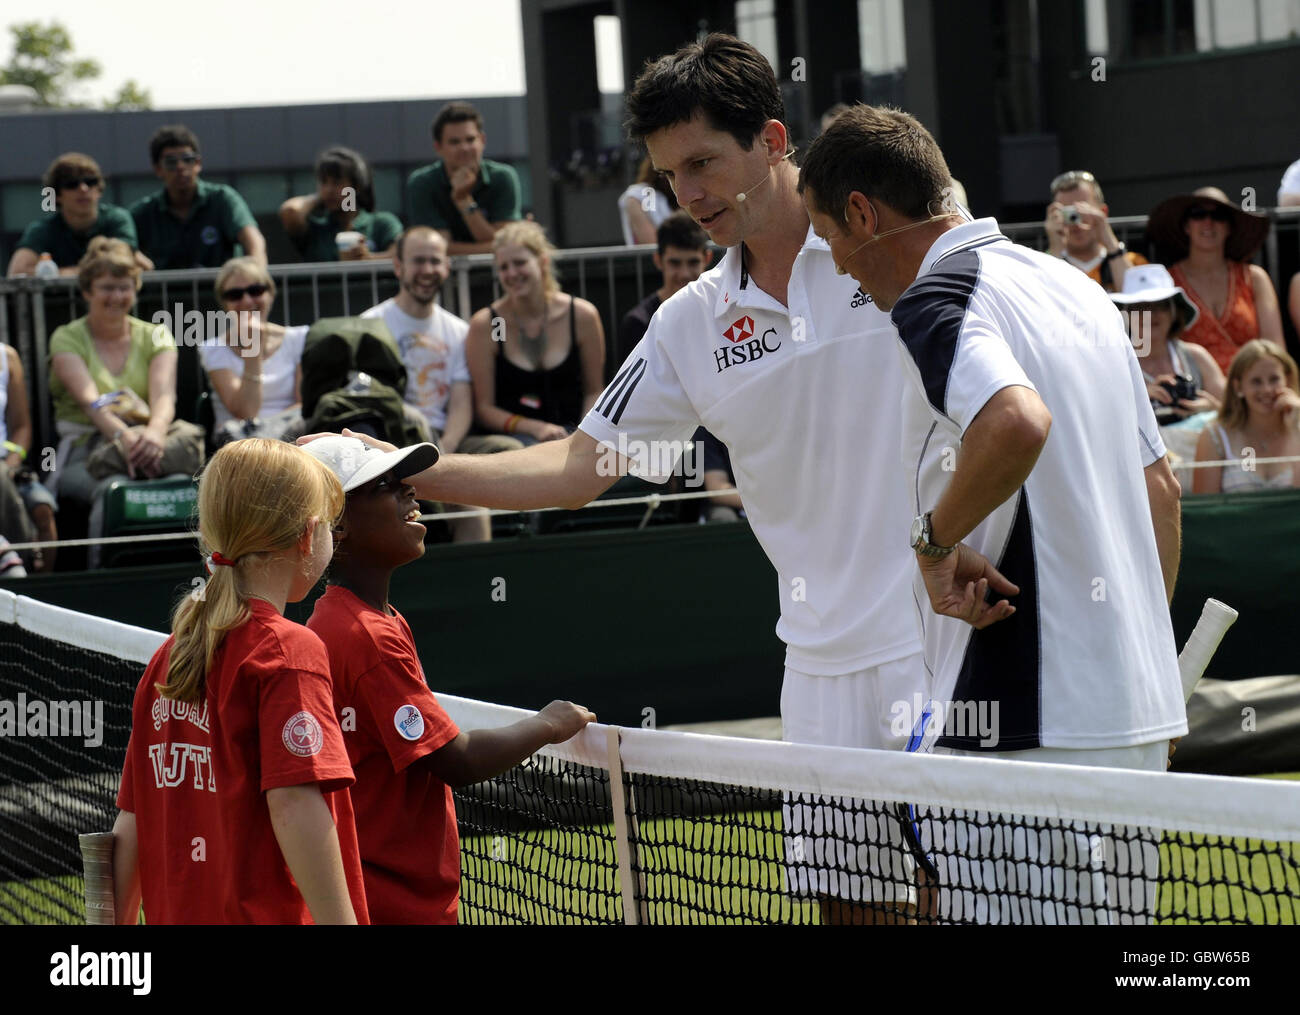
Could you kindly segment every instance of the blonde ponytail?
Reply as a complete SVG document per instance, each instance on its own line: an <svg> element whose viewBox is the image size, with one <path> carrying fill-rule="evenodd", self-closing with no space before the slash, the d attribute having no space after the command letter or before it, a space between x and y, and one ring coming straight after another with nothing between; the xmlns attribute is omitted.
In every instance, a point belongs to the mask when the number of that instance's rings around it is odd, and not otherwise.
<svg viewBox="0 0 1300 1015"><path fill-rule="evenodd" d="M268 554L291 548L314 518L331 525L343 509L344 495L336 475L319 461L292 444L264 439L249 439L225 445L210 460L200 481L198 495L200 541L204 558L216 552L234 564L213 566L204 586L183 597L172 614L173 640L166 684L157 686L162 696L196 704L203 696L206 676L224 635L244 623L251 616L241 579Z"/></svg>

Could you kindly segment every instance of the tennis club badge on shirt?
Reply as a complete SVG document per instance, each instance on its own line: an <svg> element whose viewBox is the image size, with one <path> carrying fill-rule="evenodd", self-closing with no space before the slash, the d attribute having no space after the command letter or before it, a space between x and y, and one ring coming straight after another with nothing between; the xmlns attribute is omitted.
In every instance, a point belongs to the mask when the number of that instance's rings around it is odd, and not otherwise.
<svg viewBox="0 0 1300 1015"><path fill-rule="evenodd" d="M308 757L319 753L323 745L323 731L318 721L310 712L302 711L293 716L286 722L282 734L282 740L287 750L296 755L303 757Z"/></svg>
<svg viewBox="0 0 1300 1015"><path fill-rule="evenodd" d="M424 734L425 727L424 718L419 709L412 705L408 704L399 707L394 716L394 724L398 732L404 739L414 742L420 740Z"/></svg>

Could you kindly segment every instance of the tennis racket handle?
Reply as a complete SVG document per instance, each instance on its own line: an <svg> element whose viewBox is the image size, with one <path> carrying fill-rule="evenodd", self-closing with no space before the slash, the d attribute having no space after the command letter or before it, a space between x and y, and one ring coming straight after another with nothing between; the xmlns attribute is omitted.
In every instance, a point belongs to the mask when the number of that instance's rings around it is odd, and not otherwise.
<svg viewBox="0 0 1300 1015"><path fill-rule="evenodd" d="M79 840L83 861L86 910L86 921L88 925L111 925L115 923L115 908L113 866L114 836L112 832L80 833Z"/></svg>
<svg viewBox="0 0 1300 1015"><path fill-rule="evenodd" d="M1206 599L1201 616L1179 655L1179 664L1185 700L1189 700L1196 685L1225 634L1239 616L1236 610L1215 599Z"/></svg>

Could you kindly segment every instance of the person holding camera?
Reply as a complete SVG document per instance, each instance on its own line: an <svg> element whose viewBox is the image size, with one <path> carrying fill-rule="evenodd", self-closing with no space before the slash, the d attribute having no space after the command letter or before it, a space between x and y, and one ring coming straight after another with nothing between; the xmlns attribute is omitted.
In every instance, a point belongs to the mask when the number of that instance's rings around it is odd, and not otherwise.
<svg viewBox="0 0 1300 1015"><path fill-rule="evenodd" d="M1122 292L1115 293L1112 298L1121 311L1135 348L1157 420L1162 427L1177 423L1197 413L1220 410L1225 382L1224 375L1211 355L1202 347L1181 341L1177 336L1194 323L1198 315L1197 308L1161 264L1131 266L1126 274Z"/></svg>
<svg viewBox="0 0 1300 1015"><path fill-rule="evenodd" d="M1081 270L1110 293L1122 291L1125 274L1129 267L1148 263L1144 257L1129 250L1117 239L1108 221L1109 210L1095 176L1089 171L1070 171L1058 175L1051 183L1052 201L1048 207L1044 226L1049 242L1049 253L1060 257Z"/></svg>

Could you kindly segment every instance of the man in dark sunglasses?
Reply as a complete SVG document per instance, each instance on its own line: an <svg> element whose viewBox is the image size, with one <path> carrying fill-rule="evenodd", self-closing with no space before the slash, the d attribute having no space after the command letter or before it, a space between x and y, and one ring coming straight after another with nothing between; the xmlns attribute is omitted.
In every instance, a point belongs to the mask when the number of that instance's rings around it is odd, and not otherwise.
<svg viewBox="0 0 1300 1015"><path fill-rule="evenodd" d="M30 222L24 230L9 263L7 273L10 277L34 274L42 254L48 253L62 275L74 275L91 239L100 235L125 240L136 252L136 260L145 271L154 267L148 259L139 253L136 231L130 215L126 210L101 200L105 189L105 178L97 162L84 153L70 152L58 156L45 172L38 210L48 213Z"/></svg>
<svg viewBox="0 0 1300 1015"><path fill-rule="evenodd" d="M155 174L163 182L163 189L136 202L130 209L142 249L160 269L182 269L196 267L218 267L236 255L235 244L243 248L243 254L266 265L266 243L246 202L232 187L200 180L202 162L198 138L184 125L161 126L150 139L150 155Z"/></svg>

